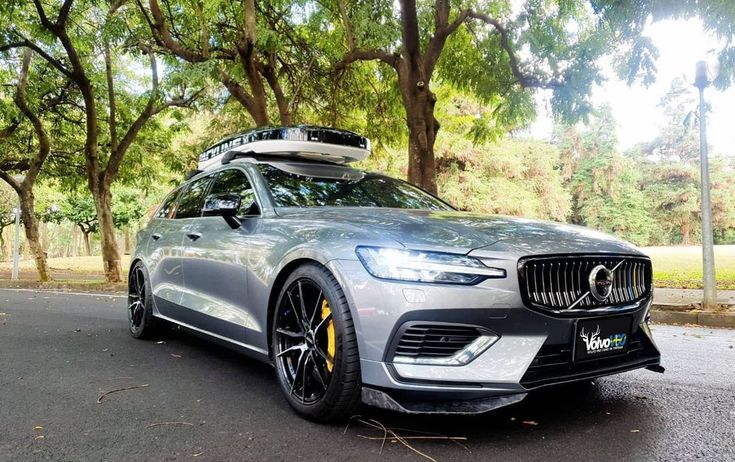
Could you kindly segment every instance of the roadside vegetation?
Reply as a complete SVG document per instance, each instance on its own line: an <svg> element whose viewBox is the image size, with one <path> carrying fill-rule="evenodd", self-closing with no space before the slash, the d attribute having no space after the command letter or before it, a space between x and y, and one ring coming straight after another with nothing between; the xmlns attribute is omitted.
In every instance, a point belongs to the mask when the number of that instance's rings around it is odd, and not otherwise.
<svg viewBox="0 0 735 462"><path fill-rule="evenodd" d="M642 250L652 258L655 287L701 289L703 277L701 247L696 246L678 247L647 247ZM717 289L722 290L735 290L735 245L720 245L715 247Z"/></svg>

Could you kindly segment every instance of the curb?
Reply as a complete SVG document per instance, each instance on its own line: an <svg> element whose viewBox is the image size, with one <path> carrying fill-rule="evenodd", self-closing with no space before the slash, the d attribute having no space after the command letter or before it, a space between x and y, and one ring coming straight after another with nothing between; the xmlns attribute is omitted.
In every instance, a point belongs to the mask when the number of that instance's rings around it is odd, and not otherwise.
<svg viewBox="0 0 735 462"><path fill-rule="evenodd" d="M83 282L59 281L53 281L42 283L37 281L19 280L14 281L0 280L0 288L21 289L56 290L65 291L75 291L125 293L127 292L127 283Z"/></svg>
<svg viewBox="0 0 735 462"><path fill-rule="evenodd" d="M700 311L695 309L687 311L673 310L660 310L658 306L654 305L651 312L652 320L656 323L682 325L689 324L709 327L724 328L735 328L735 311L712 312Z"/></svg>

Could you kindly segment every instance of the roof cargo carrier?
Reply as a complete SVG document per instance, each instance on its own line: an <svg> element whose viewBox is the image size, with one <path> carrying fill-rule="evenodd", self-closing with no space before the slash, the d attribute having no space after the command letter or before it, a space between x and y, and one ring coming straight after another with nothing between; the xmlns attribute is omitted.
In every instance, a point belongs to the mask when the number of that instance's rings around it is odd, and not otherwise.
<svg viewBox="0 0 735 462"><path fill-rule="evenodd" d="M302 125L291 127L258 128L225 138L204 151L199 158L199 170L212 169L237 157L252 155L267 155L313 159L337 163L347 163L365 159L370 153L371 148L369 139L353 132L324 127Z"/></svg>

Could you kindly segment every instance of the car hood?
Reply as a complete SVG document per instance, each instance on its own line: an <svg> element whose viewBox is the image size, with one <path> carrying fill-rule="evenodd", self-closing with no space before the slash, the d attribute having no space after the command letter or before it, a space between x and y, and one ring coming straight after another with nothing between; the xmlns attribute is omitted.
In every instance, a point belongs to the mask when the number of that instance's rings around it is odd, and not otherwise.
<svg viewBox="0 0 735 462"><path fill-rule="evenodd" d="M326 221L336 225L352 225L360 229L377 233L380 238L391 239L413 249L445 251L459 253L468 253L475 250L475 254L504 252L519 256L546 254L577 253L607 253L640 254L639 250L633 245L606 234L582 227L558 223L497 215L484 215L466 212L371 208L333 207L315 207L311 208L280 208L275 211L284 218Z"/></svg>

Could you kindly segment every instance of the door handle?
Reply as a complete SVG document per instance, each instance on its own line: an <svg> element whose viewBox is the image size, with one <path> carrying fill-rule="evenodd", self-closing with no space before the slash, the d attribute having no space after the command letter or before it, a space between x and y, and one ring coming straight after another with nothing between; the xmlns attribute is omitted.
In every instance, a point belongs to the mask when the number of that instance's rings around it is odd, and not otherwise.
<svg viewBox="0 0 735 462"><path fill-rule="evenodd" d="M159 240L162 236L161 234L157 233L152 233L150 237L155 241Z"/></svg>
<svg viewBox="0 0 735 462"><path fill-rule="evenodd" d="M190 240L194 241L198 240L201 236L201 234L199 233L187 233L186 235Z"/></svg>

